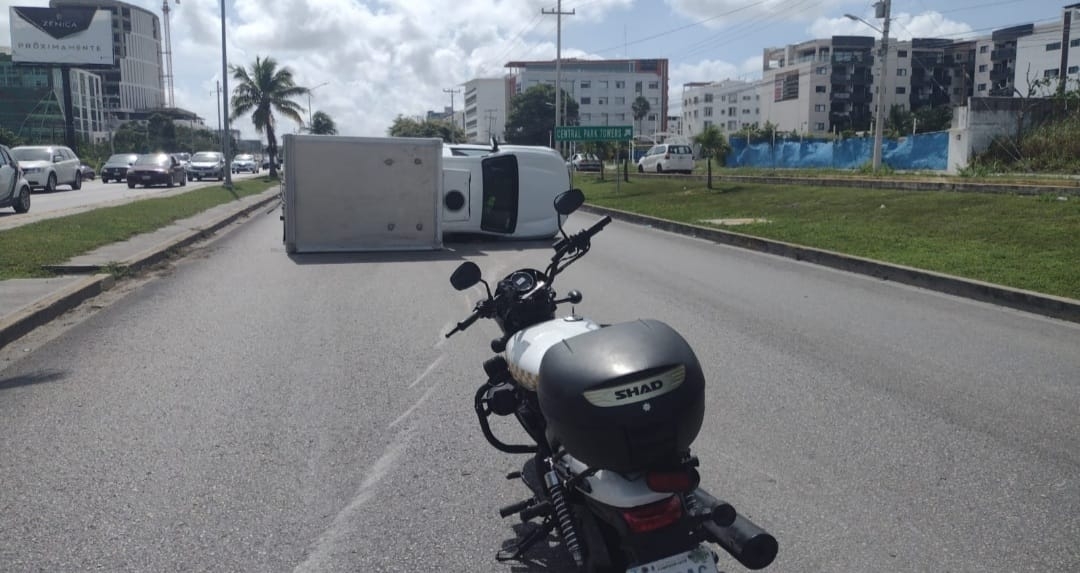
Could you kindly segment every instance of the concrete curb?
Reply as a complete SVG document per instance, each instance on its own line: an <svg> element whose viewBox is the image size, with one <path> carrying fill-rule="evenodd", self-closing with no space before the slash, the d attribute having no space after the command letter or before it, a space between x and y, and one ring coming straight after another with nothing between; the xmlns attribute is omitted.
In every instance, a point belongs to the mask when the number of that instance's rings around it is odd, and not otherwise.
<svg viewBox="0 0 1080 573"><path fill-rule="evenodd" d="M51 321L90 298L98 295L112 287L115 283L113 276L108 274L98 274L84 278L53 293L29 305L6 317L0 317L0 349L35 329Z"/></svg>
<svg viewBox="0 0 1080 573"><path fill-rule="evenodd" d="M969 192L1002 194L1039 195L1080 196L1080 181L1073 185L989 183L912 180L881 178L845 178L769 176L747 176L719 174L714 170L713 180L721 182L775 185L794 185L832 187L849 187L865 189L884 189L888 190ZM707 180L707 175L656 174L650 173L632 173L631 177L645 177L651 179L662 179L703 181Z"/></svg>
<svg viewBox="0 0 1080 573"><path fill-rule="evenodd" d="M214 220L209 224L193 228L124 260L117 263L120 268L131 271L138 271L166 259L169 255L177 250L210 236L217 231L238 219L251 213L279 198L279 191L275 189L269 189L263 193L264 197L250 203L237 211L225 214ZM55 265L44 267L50 271L62 274L82 274L99 272L103 267L96 265Z"/></svg>
<svg viewBox="0 0 1080 573"><path fill-rule="evenodd" d="M812 248L707 227L688 224L592 205L584 205L581 210L600 215L608 215L615 219L648 226L684 235L705 239L719 243L776 255L936 291L1072 322L1080 322L1080 300L1059 297L977 281L940 273Z"/></svg>

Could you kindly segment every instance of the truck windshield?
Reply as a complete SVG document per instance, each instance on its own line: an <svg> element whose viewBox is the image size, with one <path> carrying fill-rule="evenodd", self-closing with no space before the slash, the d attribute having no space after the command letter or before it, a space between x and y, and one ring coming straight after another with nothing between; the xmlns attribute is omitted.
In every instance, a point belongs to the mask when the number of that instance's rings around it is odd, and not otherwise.
<svg viewBox="0 0 1080 573"><path fill-rule="evenodd" d="M514 155L487 158L482 161L483 183L483 204L481 222L481 229L486 231L510 234L515 231L518 210L519 194L518 163Z"/></svg>

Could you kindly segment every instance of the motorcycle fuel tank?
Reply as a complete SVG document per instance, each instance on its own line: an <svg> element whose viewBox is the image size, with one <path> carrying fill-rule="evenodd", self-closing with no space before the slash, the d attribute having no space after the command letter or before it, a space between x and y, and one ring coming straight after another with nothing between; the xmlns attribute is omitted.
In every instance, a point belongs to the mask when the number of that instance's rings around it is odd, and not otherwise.
<svg viewBox="0 0 1080 573"><path fill-rule="evenodd" d="M566 339L600 329L600 325L592 321L579 316L568 316L540 323L515 333L508 341L504 353L512 376L522 387L535 392L538 384L541 361L548 349Z"/></svg>

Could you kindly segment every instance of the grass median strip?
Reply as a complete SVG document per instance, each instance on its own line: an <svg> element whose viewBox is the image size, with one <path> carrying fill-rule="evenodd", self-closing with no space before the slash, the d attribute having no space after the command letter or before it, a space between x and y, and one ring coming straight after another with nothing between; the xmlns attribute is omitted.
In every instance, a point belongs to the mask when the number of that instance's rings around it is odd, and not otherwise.
<svg viewBox="0 0 1080 573"><path fill-rule="evenodd" d="M576 182L593 204L686 223L724 228L735 232L889 262L1047 294L1080 299L1080 201L1076 197L1036 196L947 192L913 192L843 188L716 183L711 191L700 181L623 181L617 194L614 182L583 178ZM722 219L748 219L746 223L730 227L705 221Z"/></svg>
<svg viewBox="0 0 1080 573"><path fill-rule="evenodd" d="M277 180L258 179L234 182L235 195L220 186L207 187L172 196L146 199L129 203L41 221L0 232L0 279L48 277L52 274L42 266L61 264L76 256L105 245L129 239L133 236L157 230L179 220L190 217L216 206L244 197L260 193L279 184Z"/></svg>

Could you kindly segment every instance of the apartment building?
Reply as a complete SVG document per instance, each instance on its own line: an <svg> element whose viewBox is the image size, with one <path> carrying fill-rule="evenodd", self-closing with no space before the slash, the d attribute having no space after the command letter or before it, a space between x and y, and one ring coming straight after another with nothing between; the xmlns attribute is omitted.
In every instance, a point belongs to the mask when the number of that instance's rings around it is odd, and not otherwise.
<svg viewBox="0 0 1080 573"><path fill-rule="evenodd" d="M639 136L649 137L657 133L668 131L668 59L638 59L592 60L567 59L561 61L561 88L579 104L579 120L581 125L632 125ZM556 78L555 60L547 61L515 61L505 64L511 71L510 89L513 96L534 86L544 83L554 86ZM634 119L632 106L638 95L649 101L650 110L640 122Z"/></svg>
<svg viewBox="0 0 1080 573"><path fill-rule="evenodd" d="M723 133L730 134L749 126L761 125L761 81L752 82L729 79L717 82L699 82L684 84L682 94L682 134L690 138L702 132L707 126L714 125Z"/></svg>
<svg viewBox="0 0 1080 573"><path fill-rule="evenodd" d="M509 108L510 84L506 78L476 78L464 83L464 124L467 140L473 142L487 142L494 136L500 141L504 141L505 126Z"/></svg>
<svg viewBox="0 0 1080 573"><path fill-rule="evenodd" d="M853 128L857 130L862 118L868 113L867 90L870 80L868 73L872 62L873 38L863 37L836 36L826 39L816 39L779 48L766 48L763 55L763 81L760 88L761 118L775 124L779 130L819 135L829 132L834 124L841 129Z"/></svg>

